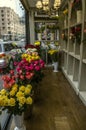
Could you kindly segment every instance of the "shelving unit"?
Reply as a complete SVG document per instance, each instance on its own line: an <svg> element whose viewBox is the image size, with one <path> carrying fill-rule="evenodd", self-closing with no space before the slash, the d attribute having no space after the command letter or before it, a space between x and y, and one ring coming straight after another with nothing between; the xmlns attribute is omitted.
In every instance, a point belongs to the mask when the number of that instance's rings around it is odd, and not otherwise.
<svg viewBox="0 0 86 130"><path fill-rule="evenodd" d="M52 66L52 62L50 57L48 53L48 44L52 43L55 44L59 41L59 33L58 24L56 20L41 20L39 21L35 21L35 41L40 41L41 45L41 48L42 52L41 50L42 55L41 53L42 58L45 62L46 65L51 66Z"/></svg>
<svg viewBox="0 0 86 130"><path fill-rule="evenodd" d="M67 40L63 39L61 39L64 58L64 62L62 68L64 74L68 80L78 96L79 96L83 103L86 105L86 1L80 0L79 1L73 0L69 0L71 1L67 1L66 6L65 4L64 8L62 7L63 10L68 9L68 14L66 16L67 26L65 26L64 21L65 21L65 17L64 16L63 25L61 29L62 33L67 34ZM78 16L79 14L79 18Z"/></svg>

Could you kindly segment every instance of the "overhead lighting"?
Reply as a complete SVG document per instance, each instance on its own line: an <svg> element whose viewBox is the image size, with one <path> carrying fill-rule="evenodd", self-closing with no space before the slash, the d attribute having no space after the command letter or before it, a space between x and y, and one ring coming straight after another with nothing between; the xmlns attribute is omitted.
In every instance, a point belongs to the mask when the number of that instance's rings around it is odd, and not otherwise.
<svg viewBox="0 0 86 130"><path fill-rule="evenodd" d="M53 12L55 12L59 9L61 2L61 0L56 0L54 1L54 5L51 7L50 8L49 0L41 0L43 1L40 0L38 2L37 0L36 7L37 9L41 9L45 11L46 13L47 11L49 15L50 14Z"/></svg>
<svg viewBox="0 0 86 130"><path fill-rule="evenodd" d="M36 8L41 9L42 8L42 4L41 1L37 1L36 6Z"/></svg>
<svg viewBox="0 0 86 130"><path fill-rule="evenodd" d="M59 8L61 4L61 0L55 0L54 4L54 8L57 9Z"/></svg>
<svg viewBox="0 0 86 130"><path fill-rule="evenodd" d="M49 4L49 0L42 0L42 4L45 6L47 6Z"/></svg>

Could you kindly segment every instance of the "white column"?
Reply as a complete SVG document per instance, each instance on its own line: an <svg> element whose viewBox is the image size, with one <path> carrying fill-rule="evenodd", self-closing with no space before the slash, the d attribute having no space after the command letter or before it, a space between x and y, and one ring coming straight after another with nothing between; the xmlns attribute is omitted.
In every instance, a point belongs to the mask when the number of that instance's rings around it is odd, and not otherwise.
<svg viewBox="0 0 86 130"><path fill-rule="evenodd" d="M34 12L31 10L29 13L29 21L30 33L30 44L33 44L35 41L35 37L34 24Z"/></svg>

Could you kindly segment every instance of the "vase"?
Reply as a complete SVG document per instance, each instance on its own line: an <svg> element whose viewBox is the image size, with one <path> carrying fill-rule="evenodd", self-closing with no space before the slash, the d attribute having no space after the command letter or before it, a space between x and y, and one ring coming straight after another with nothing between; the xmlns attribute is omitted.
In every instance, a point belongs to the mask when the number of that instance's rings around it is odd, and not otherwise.
<svg viewBox="0 0 86 130"><path fill-rule="evenodd" d="M21 114L23 115L14 115L14 118L15 126L14 130L26 130L26 128L24 124L24 113Z"/></svg>
<svg viewBox="0 0 86 130"><path fill-rule="evenodd" d="M53 65L54 69L53 72L58 72L58 62L54 62Z"/></svg>
<svg viewBox="0 0 86 130"><path fill-rule="evenodd" d="M77 10L77 23L81 23L82 19L82 10Z"/></svg>

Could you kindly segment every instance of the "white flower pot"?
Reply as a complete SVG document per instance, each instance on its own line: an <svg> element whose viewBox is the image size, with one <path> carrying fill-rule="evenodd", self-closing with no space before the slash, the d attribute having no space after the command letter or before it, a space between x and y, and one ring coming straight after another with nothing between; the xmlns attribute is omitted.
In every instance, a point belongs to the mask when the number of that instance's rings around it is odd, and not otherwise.
<svg viewBox="0 0 86 130"><path fill-rule="evenodd" d="M77 10L77 23L81 23L82 21L82 10Z"/></svg>
<svg viewBox="0 0 86 130"><path fill-rule="evenodd" d="M53 65L54 69L53 72L58 72L58 62L54 62Z"/></svg>
<svg viewBox="0 0 86 130"><path fill-rule="evenodd" d="M21 115L14 115L14 118L15 126L14 130L26 130L26 128L24 124L24 113Z"/></svg>

